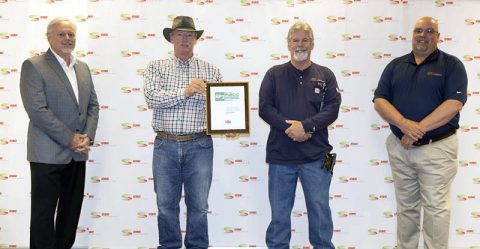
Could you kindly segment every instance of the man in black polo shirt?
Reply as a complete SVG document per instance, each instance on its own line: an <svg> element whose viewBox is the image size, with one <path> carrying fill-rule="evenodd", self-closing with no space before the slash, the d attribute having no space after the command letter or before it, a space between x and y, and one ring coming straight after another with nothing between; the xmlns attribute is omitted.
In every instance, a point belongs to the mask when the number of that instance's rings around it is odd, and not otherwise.
<svg viewBox="0 0 480 249"><path fill-rule="evenodd" d="M450 217L450 188L457 171L457 138L455 132L458 128L459 112L467 100L467 75L463 65L459 59L436 48L439 38L438 21L431 17L422 17L417 21L413 30L412 53L395 59L389 63L383 72L374 95L374 103L375 109L383 119L390 123L392 134L387 139L386 144L394 180L397 205L397 245L399 249L407 249L418 248L420 228L421 210L423 206L423 225L424 249L447 249Z"/></svg>
<svg viewBox="0 0 480 249"><path fill-rule="evenodd" d="M289 62L269 68L262 82L259 95L259 116L270 125L270 132L267 143L266 161L269 165L269 199L272 212L271 221L266 234L266 243L269 248L282 249L288 249L291 236L291 213L294 203L298 178L303 188L308 214L310 244L315 248L330 249L335 248L331 241L333 233L333 226L329 202L329 190L332 174L322 167L326 154L333 149L328 140L328 126L335 121L338 115L341 98L333 71L327 68L314 63L309 59L314 45L313 31L307 23L297 22L290 29L288 33L288 47L291 57Z"/></svg>

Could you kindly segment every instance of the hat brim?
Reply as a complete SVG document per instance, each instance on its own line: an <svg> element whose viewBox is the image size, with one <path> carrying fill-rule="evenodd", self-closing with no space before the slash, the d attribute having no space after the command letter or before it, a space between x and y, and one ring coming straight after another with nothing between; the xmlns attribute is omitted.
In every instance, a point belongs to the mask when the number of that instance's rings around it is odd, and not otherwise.
<svg viewBox="0 0 480 249"><path fill-rule="evenodd" d="M165 39L169 42L171 42L170 39L170 35L174 30L187 31L191 31L196 33L196 38L199 39L202 35L204 31L205 30L196 30L181 28L174 29L170 28L164 28L163 33Z"/></svg>

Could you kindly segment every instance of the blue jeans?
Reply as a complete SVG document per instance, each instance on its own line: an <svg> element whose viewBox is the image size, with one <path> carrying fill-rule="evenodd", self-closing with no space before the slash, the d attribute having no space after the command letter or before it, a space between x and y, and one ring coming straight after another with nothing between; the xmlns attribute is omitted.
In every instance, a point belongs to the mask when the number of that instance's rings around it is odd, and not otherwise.
<svg viewBox="0 0 480 249"><path fill-rule="evenodd" d="M207 136L203 136L189 141L179 142L156 137L153 155L153 166L154 186L157 198L158 217L159 244L158 249L163 248L182 248L182 237L179 219L179 214L180 210L179 203L181 199L182 191L182 183L184 187L185 201L187 209L187 223L185 241L186 248L207 248L209 244L207 215L208 207L208 197L212 179L213 163L213 145L211 137Z"/></svg>
<svg viewBox="0 0 480 249"><path fill-rule="evenodd" d="M269 249L288 249L291 237L291 214L294 203L297 182L299 177L304 193L308 215L309 233L309 240L314 249L334 249L333 243L331 242L333 234L333 225L329 203L329 189L332 176L328 171L322 168L322 163L324 159L308 163L296 165L289 165L269 164L269 198L272 218L266 233L266 243Z"/></svg>

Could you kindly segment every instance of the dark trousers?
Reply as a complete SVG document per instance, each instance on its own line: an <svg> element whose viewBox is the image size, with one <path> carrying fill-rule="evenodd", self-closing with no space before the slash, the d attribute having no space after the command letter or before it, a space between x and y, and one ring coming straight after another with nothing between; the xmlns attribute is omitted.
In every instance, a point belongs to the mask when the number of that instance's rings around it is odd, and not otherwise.
<svg viewBox="0 0 480 249"><path fill-rule="evenodd" d="M85 161L79 162L72 161L67 164L49 164L30 162L31 176L31 209L30 232L30 249L70 249L74 243L83 200L85 180Z"/></svg>

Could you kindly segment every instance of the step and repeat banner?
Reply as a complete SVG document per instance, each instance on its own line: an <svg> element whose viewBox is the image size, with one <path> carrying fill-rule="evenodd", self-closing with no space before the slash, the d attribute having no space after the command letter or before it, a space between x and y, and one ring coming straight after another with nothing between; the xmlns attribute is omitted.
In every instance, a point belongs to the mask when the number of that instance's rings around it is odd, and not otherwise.
<svg viewBox="0 0 480 249"><path fill-rule="evenodd" d="M450 248L480 248L480 1L438 0L270 0L49 0L0 0L0 248L28 247L29 239L30 174L26 154L26 136L28 120L22 105L18 87L21 64L26 58L46 52L48 45L45 35L48 22L59 15L71 18L78 27L75 55L90 66L101 108L97 136L88 161L84 205L77 233L76 247L111 249L122 248L156 248L158 240L155 198L151 165L154 134L150 125L152 112L146 106L143 95L142 73L150 60L167 57L173 53L172 45L163 38L162 31L178 15L189 15L194 17L197 28L206 30L194 49L197 56L216 65L221 69L225 81L249 81L251 134L233 139L215 137L214 177L210 195L209 226L211 247L264 247L265 231L270 219L267 188L267 165L265 161L265 148L269 127L258 116L258 89L265 73L271 66L289 61L286 38L288 28L298 20L308 21L314 29L315 45L312 56L314 62L329 67L335 74L342 92L343 99L338 120L330 126L330 140L338 157L330 193L331 204L334 221L334 242L337 248L386 249L395 248L396 216L393 183L384 143L390 127L373 111L372 96L380 75L387 63L397 57L410 52L413 25L418 18L429 15L439 19L441 36L439 48L460 58L466 67L469 79L469 99L461 114L459 169L452 191L452 215L450 231ZM307 216L302 189L299 183L292 218L292 248L309 248ZM182 199L181 224L185 230L185 209Z"/></svg>

